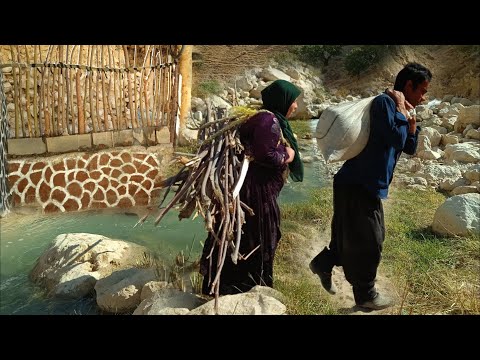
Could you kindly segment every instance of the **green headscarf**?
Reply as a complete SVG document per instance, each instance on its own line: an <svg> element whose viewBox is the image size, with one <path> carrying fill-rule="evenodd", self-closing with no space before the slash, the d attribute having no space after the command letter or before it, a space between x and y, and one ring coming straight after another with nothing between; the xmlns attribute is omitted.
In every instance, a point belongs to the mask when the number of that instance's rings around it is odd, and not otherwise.
<svg viewBox="0 0 480 360"><path fill-rule="evenodd" d="M301 93L301 90L291 83L284 80L277 80L261 91L263 104L263 108L274 113L279 121L284 137L295 151L295 156L293 161L289 165L291 179L295 182L299 182L303 181L303 164L299 156L298 145L286 116L288 110L291 105Z"/></svg>

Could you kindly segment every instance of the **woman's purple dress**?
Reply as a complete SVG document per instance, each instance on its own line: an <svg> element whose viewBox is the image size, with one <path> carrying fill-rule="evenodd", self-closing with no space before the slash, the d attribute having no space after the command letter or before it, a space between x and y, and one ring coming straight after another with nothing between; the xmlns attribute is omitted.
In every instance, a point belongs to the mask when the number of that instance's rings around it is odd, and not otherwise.
<svg viewBox="0 0 480 360"><path fill-rule="evenodd" d="M241 141L245 148L245 154L249 155L254 158L250 165L243 185L240 192L241 200L254 210L255 215L251 216L246 213L239 253L246 256L259 245L261 246L246 260L239 260L236 265L231 261L230 252L226 257L220 280L220 295L231 294L248 291L256 285L273 286L273 266L275 250L281 237L280 226L280 215L277 197L284 184L284 173L288 166L283 162L288 157L285 146L281 142L281 129L278 121L271 112L259 112L242 125L240 129ZM210 290L209 281L209 259L206 258L210 251L213 238L209 235L205 243L201 260L200 271L204 277L202 292L208 295ZM215 250L212 256L212 269L211 280L215 278L217 254Z"/></svg>

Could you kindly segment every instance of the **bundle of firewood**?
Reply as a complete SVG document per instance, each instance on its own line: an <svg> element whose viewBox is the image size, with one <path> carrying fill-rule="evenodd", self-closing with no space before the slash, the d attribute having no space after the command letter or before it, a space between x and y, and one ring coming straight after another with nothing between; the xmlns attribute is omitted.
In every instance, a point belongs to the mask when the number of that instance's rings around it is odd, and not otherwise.
<svg viewBox="0 0 480 360"><path fill-rule="evenodd" d="M205 139L201 144L196 155L191 159L184 158L179 159L183 166L177 174L162 181L162 185L166 190L159 206L160 211L155 220L155 226L159 223L168 211L177 205L179 209L179 219L189 218L195 213L194 218L199 215L204 217L206 229L215 240L212 247L209 251L211 257L216 246L218 253L216 277L212 280L210 293L218 297L220 275L227 253L227 249L231 247L231 259L236 265L238 260L245 259L250 254L240 254L239 250L243 224L245 220L245 211L254 216L253 210L241 201L239 193L246 175L250 159L244 155L244 149L240 141L239 126L255 112L243 110L243 113L206 123L197 128ZM174 188L175 194L167 204L163 206L168 194Z"/></svg>

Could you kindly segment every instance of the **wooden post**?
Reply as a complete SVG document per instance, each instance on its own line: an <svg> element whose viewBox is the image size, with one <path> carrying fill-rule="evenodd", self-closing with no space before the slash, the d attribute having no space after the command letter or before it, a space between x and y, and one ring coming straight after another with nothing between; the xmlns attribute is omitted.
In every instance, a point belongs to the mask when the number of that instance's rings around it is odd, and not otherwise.
<svg viewBox="0 0 480 360"><path fill-rule="evenodd" d="M183 135L186 128L186 124L187 118L191 108L191 99L192 77L192 53L193 45L184 45L183 51L180 57L179 62L179 72L182 77L181 90L180 118L178 140L179 144L184 144L186 140Z"/></svg>

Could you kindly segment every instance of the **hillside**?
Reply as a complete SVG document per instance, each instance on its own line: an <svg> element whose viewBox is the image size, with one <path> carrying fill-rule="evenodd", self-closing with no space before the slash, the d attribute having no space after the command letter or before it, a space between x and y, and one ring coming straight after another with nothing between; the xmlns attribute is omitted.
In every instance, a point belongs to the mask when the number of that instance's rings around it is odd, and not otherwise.
<svg viewBox="0 0 480 360"><path fill-rule="evenodd" d="M378 64L358 77L351 77L345 70L343 64L344 59L350 47L346 46L343 54L332 59L322 76L325 90L333 94L365 94L374 93L392 84L398 71L408 62L414 61L426 65L432 72L434 77L430 86L430 98L441 97L448 94L468 98L475 101L480 99L480 60L479 55L464 51L461 45L427 45L421 46L399 45ZM245 69L265 66L279 54L287 52L289 47L284 45L195 45L194 50L194 85L209 79L214 79L229 83L236 76L242 74Z"/></svg>

